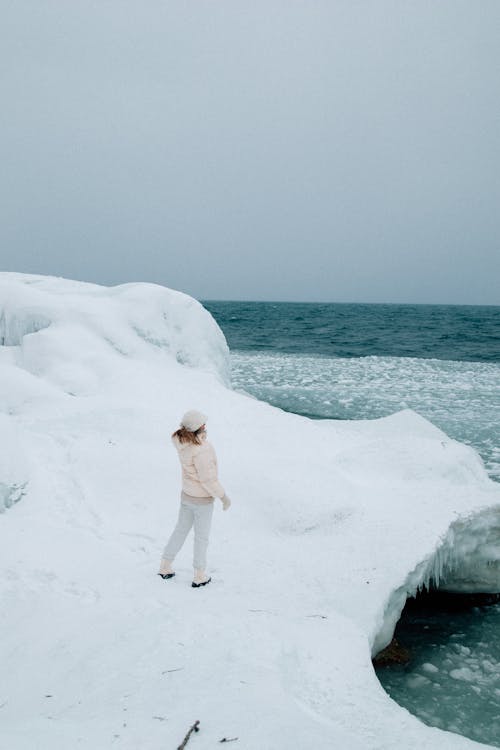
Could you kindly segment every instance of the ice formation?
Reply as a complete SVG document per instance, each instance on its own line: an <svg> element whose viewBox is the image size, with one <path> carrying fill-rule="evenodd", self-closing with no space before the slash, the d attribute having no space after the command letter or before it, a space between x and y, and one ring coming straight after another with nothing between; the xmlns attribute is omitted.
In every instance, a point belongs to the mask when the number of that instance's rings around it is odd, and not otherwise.
<svg viewBox="0 0 500 750"><path fill-rule="evenodd" d="M407 577L403 585L391 594L384 616L384 622L375 639L373 649L375 654L389 643L407 598L416 594L419 589L434 587L454 593L498 593L500 589L500 507L475 512L469 517L461 518L451 524L434 553L420 563Z"/></svg>
<svg viewBox="0 0 500 750"><path fill-rule="evenodd" d="M387 418L363 422L310 421L227 389L227 347L221 331L200 304L180 293L145 283L109 288L43 277L2 274L0 278L0 432L4 448L0 463L0 501L7 509L0 517L1 598L0 633L4 679L0 688L2 739L11 750L80 748L175 748L195 719L200 719L199 747L213 747L223 737L238 737L239 749L341 747L347 750L457 749L478 746L465 738L425 726L389 699L374 675L370 655L389 640L406 596L430 580L458 590L500 590L498 571L499 486L490 481L478 456L408 409ZM180 471L168 437L186 408L199 408L209 415L209 433L217 448L223 482L234 502L229 514L216 514L210 554L213 585L192 595L189 544L178 558L176 578L166 584L155 575L160 552L177 512Z"/></svg>
<svg viewBox="0 0 500 750"><path fill-rule="evenodd" d="M179 363L215 372L222 380L227 381L228 351L224 336L211 316L196 300L182 293L152 284L126 284L110 288L44 277L15 274L2 274L0 278L0 345L19 348L15 356L15 364L35 374L47 374L45 368L53 370L46 379L64 389L64 379L55 374L59 367L69 368L68 383L78 387L79 379L76 375L77 369L85 380L85 372L94 383L94 370L108 359L110 371L117 356L148 360L156 353L170 356Z"/></svg>

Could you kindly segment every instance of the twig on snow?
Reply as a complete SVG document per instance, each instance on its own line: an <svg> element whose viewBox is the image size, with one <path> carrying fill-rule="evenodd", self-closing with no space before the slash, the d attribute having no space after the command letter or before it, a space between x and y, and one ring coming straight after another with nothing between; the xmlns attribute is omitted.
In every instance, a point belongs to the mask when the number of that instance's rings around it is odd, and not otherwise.
<svg viewBox="0 0 500 750"><path fill-rule="evenodd" d="M222 743L237 741L238 739L238 737L230 738L223 737L219 742Z"/></svg>
<svg viewBox="0 0 500 750"><path fill-rule="evenodd" d="M195 733L199 731L199 726L200 722L198 719L191 727L187 733L181 745L179 746L178 746L177 750L184 750L190 738L192 733L195 732Z"/></svg>
<svg viewBox="0 0 500 750"><path fill-rule="evenodd" d="M178 672L176 671L181 671L185 668L176 668L174 669L166 670L161 673L163 675L167 673Z"/></svg>
<svg viewBox="0 0 500 750"><path fill-rule="evenodd" d="M314 614L312 615L308 615L305 617L309 618L313 618L328 619L327 616L326 616L319 614Z"/></svg>

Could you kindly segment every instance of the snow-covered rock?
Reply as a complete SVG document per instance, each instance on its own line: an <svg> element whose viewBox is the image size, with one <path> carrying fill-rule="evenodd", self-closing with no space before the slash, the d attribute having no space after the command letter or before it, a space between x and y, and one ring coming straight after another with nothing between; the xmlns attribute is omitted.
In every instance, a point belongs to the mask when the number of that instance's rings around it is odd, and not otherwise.
<svg viewBox="0 0 500 750"><path fill-rule="evenodd" d="M202 306L185 295L147 283L108 288L44 277L0 274L0 434L4 448L0 463L0 520L0 639L4 680L0 684L1 737L8 750L176 747L197 718L202 729L190 742L200 748L214 747L222 737L238 737L238 750L333 747L349 750L454 749L479 747L467 739L426 726L390 700L374 674L370 656L389 641L406 596L431 579L454 590L500 590L499 559L500 487L489 480L478 456L411 411L368 422L316 422L280 411L227 389L227 347L222 333ZM199 408L209 415L208 429L219 456L222 481L234 501L229 513L215 515L210 555L213 583L204 590L191 590L190 543L177 558L177 577L166 583L155 575L161 551L178 511L179 467L168 437L187 408Z"/></svg>

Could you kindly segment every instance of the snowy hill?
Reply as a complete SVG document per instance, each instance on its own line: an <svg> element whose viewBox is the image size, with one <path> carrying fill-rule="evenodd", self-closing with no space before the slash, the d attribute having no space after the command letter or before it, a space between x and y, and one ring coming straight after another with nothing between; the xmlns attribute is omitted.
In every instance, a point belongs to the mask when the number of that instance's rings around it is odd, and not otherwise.
<svg viewBox="0 0 500 750"><path fill-rule="evenodd" d="M189 749L217 747L221 738L238 738L232 746L241 750L306 750L317 747L351 750L452 749L481 747L470 740L425 726L386 696L371 667L371 655L389 642L407 593L432 578L455 590L500 591L500 487L489 480L477 455L410 411L372 422L316 422L280 411L228 389L228 351L222 332L201 305L184 294L146 283L108 288L47 277L0 274L0 472L1 646L3 678L0 687L1 746L13 750L124 749L157 750L177 747L196 719L202 730L190 739ZM213 581L207 589L191 590L191 550L189 542L176 561L177 577L166 583L155 575L162 549L177 515L180 482L178 460L168 438L185 410L195 407L209 414L208 432L218 452L222 481L234 503L224 515L217 504L209 556Z"/></svg>

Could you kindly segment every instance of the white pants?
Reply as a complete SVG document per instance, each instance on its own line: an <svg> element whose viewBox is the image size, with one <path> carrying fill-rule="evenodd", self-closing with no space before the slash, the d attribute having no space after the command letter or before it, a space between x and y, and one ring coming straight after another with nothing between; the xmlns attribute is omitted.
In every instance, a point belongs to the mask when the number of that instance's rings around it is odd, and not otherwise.
<svg viewBox="0 0 500 750"><path fill-rule="evenodd" d="M172 562L184 543L189 532L194 524L194 550L193 565L194 569L206 570L206 555L208 546L214 503L210 502L202 504L188 501L184 499L181 502L177 524L168 541L163 552L163 559Z"/></svg>

